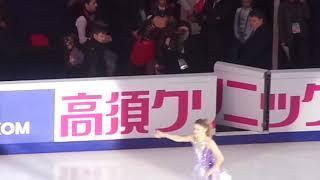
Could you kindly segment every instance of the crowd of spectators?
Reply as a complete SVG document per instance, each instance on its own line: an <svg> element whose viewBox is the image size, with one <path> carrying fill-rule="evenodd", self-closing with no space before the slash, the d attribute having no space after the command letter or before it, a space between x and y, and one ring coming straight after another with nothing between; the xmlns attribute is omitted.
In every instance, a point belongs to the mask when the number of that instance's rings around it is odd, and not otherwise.
<svg viewBox="0 0 320 180"><path fill-rule="evenodd" d="M222 61L261 68L272 69L273 35L273 2L266 0L105 0L57 0L57 2L47 2L32 0L25 2L19 2L19 9L12 1L0 0L0 38L1 80L32 79L37 79L36 74L41 71L41 78L69 78L104 77L126 75L146 75L211 72L215 62ZM305 0L283 0L280 5L278 17L279 37L279 56L285 68L308 68L310 56L310 23L313 15L309 3ZM36 7L32 7L36 3L41 3ZM48 7L42 10L38 7ZM45 19L50 16L54 18Z"/></svg>

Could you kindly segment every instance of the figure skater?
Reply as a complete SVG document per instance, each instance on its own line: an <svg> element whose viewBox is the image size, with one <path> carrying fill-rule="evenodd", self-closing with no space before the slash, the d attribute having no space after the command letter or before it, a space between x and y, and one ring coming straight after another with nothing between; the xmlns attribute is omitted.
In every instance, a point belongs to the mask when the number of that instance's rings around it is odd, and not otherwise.
<svg viewBox="0 0 320 180"><path fill-rule="evenodd" d="M212 139L213 133L213 129L210 121L203 119L199 119L195 121L194 126L193 135L186 136L182 136L169 134L159 131L156 132L155 137L158 138L166 138L176 142L188 142L192 143L197 159L197 163L194 169L193 176L195 180L219 180L220 173L221 167L224 161L224 157L214 140Z"/></svg>

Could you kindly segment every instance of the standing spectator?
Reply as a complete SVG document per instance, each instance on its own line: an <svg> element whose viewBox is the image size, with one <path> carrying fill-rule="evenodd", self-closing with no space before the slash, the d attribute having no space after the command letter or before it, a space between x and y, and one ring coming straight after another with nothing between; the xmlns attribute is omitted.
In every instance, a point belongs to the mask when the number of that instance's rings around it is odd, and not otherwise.
<svg viewBox="0 0 320 180"><path fill-rule="evenodd" d="M192 34L199 34L200 32L201 27L199 25L195 20L194 15L196 14L195 10L200 8L200 10L198 11L202 11L203 6L205 1L203 0L180 0L181 7L180 14L181 20L185 21L191 24ZM197 5L199 8L196 8Z"/></svg>
<svg viewBox="0 0 320 180"><path fill-rule="evenodd" d="M156 0L153 4L151 8L151 11L149 15L153 15L153 16L157 15L162 16L160 15L164 16L164 14L168 16L173 16L173 10L170 6L168 2L168 0Z"/></svg>
<svg viewBox="0 0 320 180"><path fill-rule="evenodd" d="M320 51L319 52L320 46L320 33L319 35L320 29L320 11L318 11L318 9L320 6L320 1L318 0L310 0L308 1L309 5L311 14L310 29L310 33L309 37L310 41L310 45L309 46L312 52L312 62L311 60L312 66L310 67L319 67Z"/></svg>
<svg viewBox="0 0 320 180"><path fill-rule="evenodd" d="M174 59L175 62L177 62L177 58L176 43L176 20L172 13L172 7L169 6L168 1L164 0L157 0L154 5L154 9L148 17L144 24L138 31L137 35L137 39L133 48L131 55L131 61L133 65L134 74L146 74L150 75L155 73L155 63L157 63L157 68L159 71L165 67L167 69L164 71L168 72L171 67L171 63L168 64L167 62Z"/></svg>
<svg viewBox="0 0 320 180"><path fill-rule="evenodd" d="M310 13L309 8L305 0L288 0L281 3L279 8L279 12L278 16L279 20L279 32L280 44L283 49L289 49L288 57L292 63L295 68L303 67L307 64L308 54L308 32L309 28L308 25L308 21L310 18Z"/></svg>
<svg viewBox="0 0 320 180"><path fill-rule="evenodd" d="M248 40L251 35L253 30L249 23L249 15L252 10L252 0L241 0L242 4L241 7L236 10L235 18L234 23L234 35L235 39L233 44L232 53L232 61L233 61L238 58L239 54L239 51L244 43Z"/></svg>
<svg viewBox="0 0 320 180"><path fill-rule="evenodd" d="M266 20L264 21L270 25L272 25L273 20L274 16L274 2L273 0L269 1L271 0L254 0L253 5L253 7L260 10L260 11L264 13ZM283 0L279 0L281 1Z"/></svg>
<svg viewBox="0 0 320 180"><path fill-rule="evenodd" d="M240 55L239 62L244 65L256 67L261 68L269 69L271 65L272 58L272 34L269 29L266 25L265 21L265 17L263 13L258 10L254 10L250 13L249 17L249 21L250 25L253 30L252 34L249 38L244 44L242 49L241 50Z"/></svg>
<svg viewBox="0 0 320 180"><path fill-rule="evenodd" d="M136 40L131 53L131 62L133 66L133 70L135 75L140 74L144 74L151 75L155 73L154 68L156 56L161 56L161 45L164 41L166 34L166 28L168 27L168 23L169 19L165 14L161 14L161 16L156 15L152 16L147 19L142 27L138 30Z"/></svg>
<svg viewBox="0 0 320 180"><path fill-rule="evenodd" d="M201 72L212 71L212 67L208 66L208 49L207 44L208 46L207 34L205 28L206 27L204 21L205 21L204 10L205 5L207 2L207 0L180 0L181 8L181 21L186 22L190 24L190 37L184 44L185 52L187 55L189 60L188 64L190 65L190 70L193 72Z"/></svg>
<svg viewBox="0 0 320 180"><path fill-rule="evenodd" d="M77 19L75 25L76 25L79 41L80 44L84 44L89 38L90 31L90 27L92 23L95 19L95 14L97 10L98 5L96 0L83 0L81 3L81 14Z"/></svg>
<svg viewBox="0 0 320 180"><path fill-rule="evenodd" d="M130 31L132 32L133 36L136 36L137 31L143 24L147 19L147 7L146 9L147 3L143 0L136 0L135 3L131 4L132 6L131 13L130 11L130 16L132 16L131 22L129 26Z"/></svg>
<svg viewBox="0 0 320 180"><path fill-rule="evenodd" d="M190 24L186 22L182 21L177 25L177 27L171 29L171 33L168 33L166 37L165 35L164 42L160 45L161 56L158 57L156 66L156 70L157 74L174 74L182 72L187 72L189 67L188 63L189 59L188 53L189 53L185 47L186 42L189 38L191 31Z"/></svg>
<svg viewBox="0 0 320 180"><path fill-rule="evenodd" d="M176 29L174 27L171 27L164 30L166 31L161 34L161 38L158 39L157 55L156 62L156 70L157 74L173 74L178 72L178 44L178 37L176 33L175 32Z"/></svg>
<svg viewBox="0 0 320 180"><path fill-rule="evenodd" d="M179 20L179 15L174 11L178 11L180 9L176 7L179 6L172 0L157 0L151 9L152 10L148 17L151 18L158 16L159 17L164 17L168 18L168 22L169 24L173 24L177 21Z"/></svg>
<svg viewBox="0 0 320 180"><path fill-rule="evenodd" d="M173 11L173 16L176 20L180 20L181 18L181 1L179 0L170 0L169 2L169 6Z"/></svg>
<svg viewBox="0 0 320 180"><path fill-rule="evenodd" d="M112 41L111 48L115 51L118 56L117 67L117 75L130 75L130 51L132 47L134 40L132 35L136 28L139 23L139 19L137 19L140 11L143 7L141 8L139 4L142 6L144 6L144 1L140 0L107 0L103 1L100 1L101 6L99 5L102 11L101 11L104 21L110 25L110 32L112 35Z"/></svg>
<svg viewBox="0 0 320 180"><path fill-rule="evenodd" d="M85 45L85 63L88 69L88 76L91 77L100 77L113 76L115 72L116 64L117 57L118 56L105 46L113 40L108 30L107 25L104 24L100 22L95 22L97 23L92 24L91 36L90 40L87 41Z"/></svg>
<svg viewBox="0 0 320 180"><path fill-rule="evenodd" d="M203 21L201 33L207 42L208 59L210 64L219 61L224 60L227 47L232 45L227 43L232 40L232 26L234 17L234 13L235 9L233 0L206 0L203 11L203 15L202 19ZM213 68L210 65L209 68Z"/></svg>
<svg viewBox="0 0 320 180"><path fill-rule="evenodd" d="M153 21L159 31L159 35L155 39L157 43L156 60L156 67L157 73L177 73L177 69L178 67L177 63L178 57L177 44L178 37L176 32L177 28L178 16L174 16L174 6L172 1L162 0L158 0L158 10L154 13ZM167 19L166 25L161 28L161 25L157 25L157 21L161 22L161 19Z"/></svg>
<svg viewBox="0 0 320 180"><path fill-rule="evenodd" d="M151 15L158 14L160 10L161 11L163 12L166 11L165 13L170 16L172 16L177 19L179 19L180 15L180 6L178 2L178 0L153 0L153 2L151 2L151 5L150 10L148 14Z"/></svg>
<svg viewBox="0 0 320 180"><path fill-rule="evenodd" d="M76 21L74 26L66 29L68 35L64 37L65 55L65 73L66 77L73 78L87 77L87 71L85 61L84 53L85 47L87 43L90 39L90 35L92 31L92 26L93 26L98 5L96 0L70 0L67 5L68 9L68 20L73 21L76 16Z"/></svg>

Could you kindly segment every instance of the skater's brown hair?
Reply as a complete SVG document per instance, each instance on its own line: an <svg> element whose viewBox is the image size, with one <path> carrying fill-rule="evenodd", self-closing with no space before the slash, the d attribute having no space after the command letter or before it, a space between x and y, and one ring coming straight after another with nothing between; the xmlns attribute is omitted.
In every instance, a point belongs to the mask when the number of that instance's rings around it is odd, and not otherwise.
<svg viewBox="0 0 320 180"><path fill-rule="evenodd" d="M205 128L206 130L206 134L208 137L212 137L214 135L214 131L212 125L212 121L210 121L207 119L199 119L195 121L195 124L199 125Z"/></svg>

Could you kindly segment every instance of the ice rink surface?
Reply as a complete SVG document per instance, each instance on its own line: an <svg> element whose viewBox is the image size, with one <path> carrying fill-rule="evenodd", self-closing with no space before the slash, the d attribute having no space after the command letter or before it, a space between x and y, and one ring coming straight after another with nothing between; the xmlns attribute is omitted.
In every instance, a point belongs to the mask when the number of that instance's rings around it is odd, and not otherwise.
<svg viewBox="0 0 320 180"><path fill-rule="evenodd" d="M0 167L1 171L0 180L188 180L193 178L191 176L194 163L194 155L191 147L185 148L173 148L130 150L87 152L61 153L45 154L36 154L0 156ZM320 159L320 142L304 142L299 143L262 144L236 145L221 146L221 149L224 154L226 160L224 166L232 176L234 180L320 180L320 171L319 167Z"/></svg>

